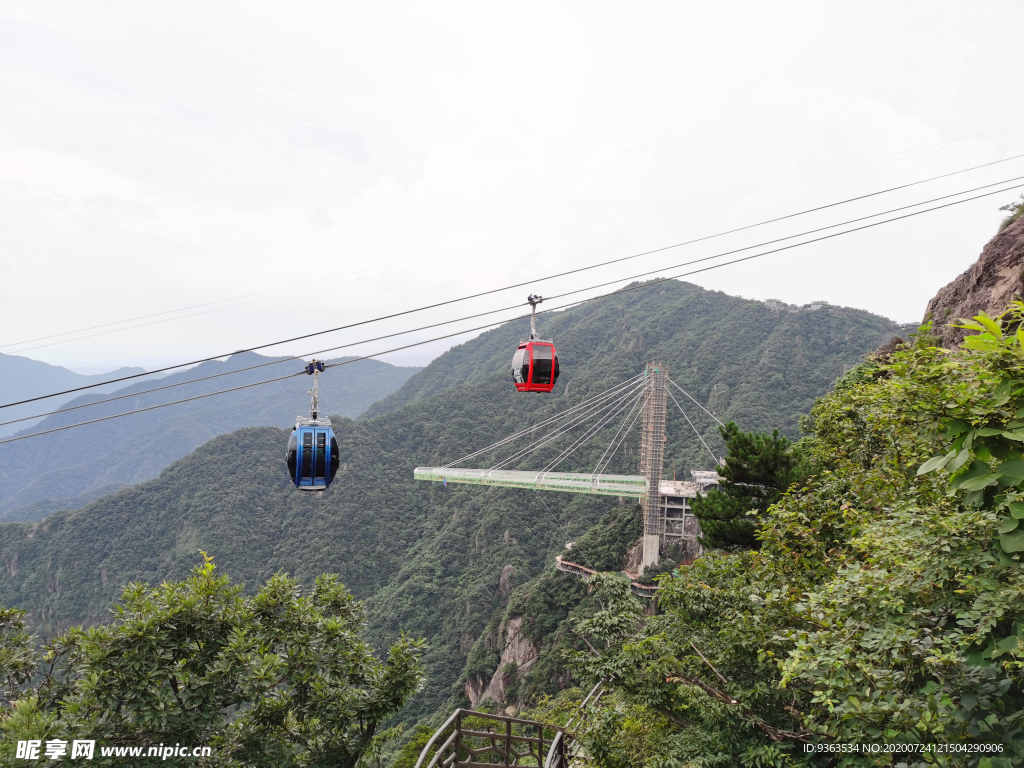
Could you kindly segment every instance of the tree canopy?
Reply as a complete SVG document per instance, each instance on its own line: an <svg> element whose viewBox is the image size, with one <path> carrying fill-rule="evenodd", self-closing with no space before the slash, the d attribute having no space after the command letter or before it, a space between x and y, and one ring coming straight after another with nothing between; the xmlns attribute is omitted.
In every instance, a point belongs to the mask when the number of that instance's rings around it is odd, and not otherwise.
<svg viewBox="0 0 1024 768"><path fill-rule="evenodd" d="M712 553L661 578L660 615L647 617L619 579L602 575L593 584L603 609L575 623L590 647L568 654L582 679L606 679L610 691L580 734L599 765L810 765L931 764L999 768L1024 761L1024 378L1024 304L1017 303L1004 318L978 317L964 325L974 332L956 352L929 345L924 332L915 344L869 362L815 405L806 426L813 432L805 447L818 468L814 476L784 492L764 513L756 534L760 549ZM866 752L857 745L908 744L906 753Z"/></svg>
<svg viewBox="0 0 1024 768"><path fill-rule="evenodd" d="M378 724L395 714L422 685L421 642L402 636L380 660L360 638L364 609L333 576L323 575L309 591L280 573L249 598L206 558L185 580L151 587L141 583L128 584L109 625L69 631L35 652L21 611L8 609L0 613L0 678L5 686L0 719L0 755L12 760L17 740L92 739L102 745L126 747L175 744L212 747L207 766L334 766L352 768L365 750L374 748ZM95 753L96 765L118 760Z"/></svg>
<svg viewBox="0 0 1024 768"><path fill-rule="evenodd" d="M693 500L691 506L701 525L702 543L705 548L730 550L758 548L759 543L755 534L768 508L777 501L790 484L807 478L810 469L800 451L776 429L770 435L741 431L733 421L719 428L728 453L723 466L717 470L722 480L719 488Z"/></svg>

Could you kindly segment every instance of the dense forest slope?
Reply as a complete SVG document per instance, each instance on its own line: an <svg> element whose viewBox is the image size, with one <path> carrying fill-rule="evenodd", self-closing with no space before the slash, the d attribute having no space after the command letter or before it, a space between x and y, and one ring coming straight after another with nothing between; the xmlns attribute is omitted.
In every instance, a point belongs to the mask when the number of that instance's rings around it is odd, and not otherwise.
<svg viewBox="0 0 1024 768"><path fill-rule="evenodd" d="M377 648L403 630L428 638L428 685L411 707L411 717L429 713L463 690L467 655L518 586L543 573L558 552L619 507L615 499L412 482L413 467L446 463L641 372L646 362L656 357L667 362L672 377L725 419L734 419L749 430L779 427L796 437L798 418L836 377L899 330L891 321L860 311L827 307L800 310L730 297L683 283L668 283L607 298L545 320L544 332L558 340L564 374L551 396L518 395L507 379L507 358L526 329L525 322L505 325L445 354L407 382L376 417L335 422L344 463L335 483L323 494L296 494L282 469L286 432L272 427L246 429L217 437L164 470L159 477L74 510L58 512L36 524L0 524L0 604L25 607L44 628L104 620L110 602L127 580L182 578L201 550L211 553L233 579L253 585L282 569L309 583L319 572L336 572L357 596L370 599L370 633ZM673 407L669 414L666 470L674 463L680 473L714 463ZM589 471L609 438L613 424L561 468ZM722 449L712 420L693 408L689 414L715 450ZM614 459L609 471L637 471L635 444Z"/></svg>
<svg viewBox="0 0 1024 768"><path fill-rule="evenodd" d="M134 374L143 373L145 369L124 367L107 373L94 375L83 375L59 366L17 355L0 354L0 403L16 402L33 397L83 386L100 384L94 392L109 392L119 388L118 384L101 384L112 379ZM43 410L49 410L73 399L75 395L64 395L46 401L50 406L40 409L39 403L32 403L5 409L0 420L4 422L34 415ZM37 421L0 426L0 437L13 434L38 422Z"/></svg>
<svg viewBox="0 0 1024 768"><path fill-rule="evenodd" d="M129 485L155 477L168 465L214 437L244 427L269 425L283 427L293 423L297 415L308 414L307 377L296 378L186 403L0 446L0 520L27 519L34 512L38 518L58 508L75 508L89 501L95 490L111 484ZM321 401L331 412L355 418L376 399L397 389L419 369L398 367L374 360L364 360L336 369L322 379ZM293 362L247 371L49 417L26 432L34 432L195 396L276 377L302 368ZM242 353L223 361L212 361L154 382L142 380L116 391L118 396L277 360L252 353ZM105 397L91 392L69 402L65 407L101 400ZM45 402L34 404L38 412L50 409Z"/></svg>
<svg viewBox="0 0 1024 768"><path fill-rule="evenodd" d="M737 419L745 429L779 429L791 436L797 435L799 418L831 383L862 356L903 329L885 318L862 311L817 303L800 307L740 299L682 282L672 281L607 297L569 311L541 316L541 336L555 340L564 371L585 369L592 375L632 371L634 358L659 359L668 365L670 376L724 419ZM504 325L445 353L392 394L369 406L363 418L394 412L402 406L462 384L479 382L497 373L505 373L517 343L529 335L529 321L523 320ZM696 462L696 453L685 458Z"/></svg>

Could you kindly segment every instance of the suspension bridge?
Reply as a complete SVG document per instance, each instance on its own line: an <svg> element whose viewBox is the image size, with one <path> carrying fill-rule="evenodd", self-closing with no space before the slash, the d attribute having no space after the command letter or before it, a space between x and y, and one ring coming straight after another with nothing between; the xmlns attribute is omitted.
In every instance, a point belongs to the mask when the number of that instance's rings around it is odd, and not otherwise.
<svg viewBox="0 0 1024 768"><path fill-rule="evenodd" d="M715 462L719 462L670 388L669 383L719 424L723 422L669 378L666 366L657 361L647 364L643 372L565 410L443 466L415 468L414 477L418 480L467 484L636 498L642 506L644 526L641 569L658 564L661 554L670 546L680 547L685 557L697 557L701 552L699 543L700 529L687 501L716 486L720 479L715 471L691 470L692 481L662 478L668 401L673 402ZM558 467L599 435L605 435L618 424L590 473L560 471ZM607 467L638 426L640 434L640 475L606 474ZM537 455L547 456L558 451L539 471L513 469ZM485 461L493 462L487 468L469 468L464 464Z"/></svg>

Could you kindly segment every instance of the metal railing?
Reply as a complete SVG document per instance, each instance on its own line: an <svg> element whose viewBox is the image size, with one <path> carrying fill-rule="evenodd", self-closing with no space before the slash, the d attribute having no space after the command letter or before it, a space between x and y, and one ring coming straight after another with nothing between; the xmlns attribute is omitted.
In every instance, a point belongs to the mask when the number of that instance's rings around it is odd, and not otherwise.
<svg viewBox="0 0 1024 768"><path fill-rule="evenodd" d="M596 683L579 706L578 711L556 735L550 746L545 768L569 768L575 758L581 757L578 741L569 741L570 737L568 731L578 719L581 725L588 715L588 708L593 708L604 693L603 680Z"/></svg>
<svg viewBox="0 0 1024 768"><path fill-rule="evenodd" d="M421 752L415 768L462 768L466 766L481 768L494 768L510 766L533 766L537 768L569 768L566 759L566 747L569 741L564 735L560 727L522 719L458 709L433 736ZM434 746L444 737L440 746ZM546 739L545 732L551 734Z"/></svg>
<svg viewBox="0 0 1024 768"><path fill-rule="evenodd" d="M594 575L599 572L581 565L564 560L561 555L557 555L555 565L557 570L573 574L582 578L587 578ZM655 585L645 585L634 581L627 573L621 572L630 582L630 590L637 596L649 599L655 597L659 587Z"/></svg>

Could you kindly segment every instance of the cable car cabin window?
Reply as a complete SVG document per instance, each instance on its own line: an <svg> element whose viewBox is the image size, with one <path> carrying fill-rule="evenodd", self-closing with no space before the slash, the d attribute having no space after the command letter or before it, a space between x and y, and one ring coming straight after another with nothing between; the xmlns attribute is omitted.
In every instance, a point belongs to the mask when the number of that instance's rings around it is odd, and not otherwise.
<svg viewBox="0 0 1024 768"><path fill-rule="evenodd" d="M302 459L302 478L311 478L313 466L313 433L308 431L303 434Z"/></svg>
<svg viewBox="0 0 1024 768"><path fill-rule="evenodd" d="M298 446L297 437L294 433L289 439L286 454L286 463L291 477L294 481L297 463L297 450Z"/></svg>
<svg viewBox="0 0 1024 768"><path fill-rule="evenodd" d="M325 474L326 446L326 432L322 431L317 431L316 436L315 478L324 478Z"/></svg>
<svg viewBox="0 0 1024 768"><path fill-rule="evenodd" d="M553 356L551 346L546 344L535 344L531 344L532 358L532 373L531 384L537 384L546 385L551 384Z"/></svg>
<svg viewBox="0 0 1024 768"><path fill-rule="evenodd" d="M524 384L528 381L529 371L529 361L527 357L527 348L523 346L518 348L513 357L511 370L513 381L518 384Z"/></svg>
<svg viewBox="0 0 1024 768"><path fill-rule="evenodd" d="M330 443L330 452L331 456L330 467L330 473L329 480L333 481L338 471L340 464L340 453L337 440L332 436Z"/></svg>

